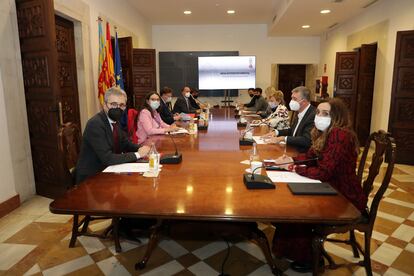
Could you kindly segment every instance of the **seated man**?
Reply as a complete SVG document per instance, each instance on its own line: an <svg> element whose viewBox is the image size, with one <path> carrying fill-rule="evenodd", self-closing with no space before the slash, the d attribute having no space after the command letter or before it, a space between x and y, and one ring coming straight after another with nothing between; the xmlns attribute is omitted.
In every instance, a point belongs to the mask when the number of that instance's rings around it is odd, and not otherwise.
<svg viewBox="0 0 414 276"><path fill-rule="evenodd" d="M249 103L243 104L238 104L239 109L240 108L247 107L253 107L255 103L256 98L254 96L254 88L248 88L248 93L251 99Z"/></svg>
<svg viewBox="0 0 414 276"><path fill-rule="evenodd" d="M181 95L180 95L175 103L173 110L174 113L187 113L185 114L194 113L198 113L201 111L198 109L194 108L191 104L189 99L191 95L190 92L190 87L186 86L182 88Z"/></svg>
<svg viewBox="0 0 414 276"><path fill-rule="evenodd" d="M266 112L268 108L268 103L264 97L262 97L262 89L260 88L255 88L254 91L254 95L255 101L254 106L250 107L245 107L244 109L248 111L253 111L258 114L263 113L261 112Z"/></svg>
<svg viewBox="0 0 414 276"><path fill-rule="evenodd" d="M203 103L202 102L198 100L199 92L199 91L195 89L191 89L190 95L191 93L191 95L189 99L192 107L196 109L207 109L208 107L208 105Z"/></svg>
<svg viewBox="0 0 414 276"><path fill-rule="evenodd" d="M112 87L105 92L103 110L98 113L88 121L83 134L82 143L79 158L76 167L76 183L79 183L88 177L96 174L104 170L107 166L130 162L134 162L138 159L147 155L149 148L148 146L139 146L128 141L126 133L121 130L119 121L126 107L127 96L124 91L116 87Z"/></svg>
<svg viewBox="0 0 414 276"><path fill-rule="evenodd" d="M172 89L168 87L164 87L160 92L161 99L160 104L158 111L160 115L162 120L167 124L171 125L172 124L180 119L180 115L177 113L174 114L172 111L172 107L171 102L173 93Z"/></svg>
<svg viewBox="0 0 414 276"><path fill-rule="evenodd" d="M284 142L288 145L295 146L298 150L302 152L306 151L310 148L311 144L311 136L310 132L314 127L315 111L315 107L310 104L310 90L304 86L300 86L293 89L291 93L291 100L289 104L291 110L297 112L297 115L294 120L290 128L282 130L276 130L270 135L277 136L271 140L276 143Z"/></svg>

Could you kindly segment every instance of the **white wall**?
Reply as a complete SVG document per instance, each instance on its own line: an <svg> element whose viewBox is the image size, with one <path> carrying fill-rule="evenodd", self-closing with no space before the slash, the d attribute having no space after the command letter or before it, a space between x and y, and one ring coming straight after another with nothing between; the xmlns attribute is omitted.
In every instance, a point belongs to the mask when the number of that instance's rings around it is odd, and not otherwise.
<svg viewBox="0 0 414 276"><path fill-rule="evenodd" d="M0 36L2 40L0 54L0 73L3 85L0 89L0 168L0 203L5 200L18 193L22 202L34 194L35 190L27 119L23 81L20 51L15 49L20 49L18 34L15 0L0 1Z"/></svg>
<svg viewBox="0 0 414 276"><path fill-rule="evenodd" d="M327 74L329 78L329 92L332 96L335 65L335 56L336 52L345 51L349 51L363 43L369 43L378 42L377 62L376 67L373 104L371 126L371 131L382 129L388 129L388 124L391 96L393 70L396 40L396 31L409 30L414 29L414 1L410 0L397 0L393 1L385 0L381 0L367 9L367 10L348 21L332 31L321 36L321 57L319 69L323 69L323 64L327 64Z"/></svg>
<svg viewBox="0 0 414 276"><path fill-rule="evenodd" d="M263 24L251 24L249 25L155 25L152 28L152 45L157 51L157 60L159 51L239 51L240 55L256 55L256 86L261 87L264 89L271 85L271 64L277 63L296 64L318 64L320 51L319 46L320 42L318 37L267 37L267 26ZM157 73L157 80L159 80L158 71Z"/></svg>

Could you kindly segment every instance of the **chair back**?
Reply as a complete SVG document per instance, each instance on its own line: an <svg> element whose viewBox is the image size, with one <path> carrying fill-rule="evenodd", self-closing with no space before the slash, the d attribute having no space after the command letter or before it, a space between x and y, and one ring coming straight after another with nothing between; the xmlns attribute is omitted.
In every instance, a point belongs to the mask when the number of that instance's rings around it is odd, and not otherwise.
<svg viewBox="0 0 414 276"><path fill-rule="evenodd" d="M395 161L396 147L395 141L390 135L390 134L382 130L377 131L379 132L375 132L370 135L366 143L361 159L358 170L358 177L362 183L363 191L367 197L368 197L372 190L375 178L378 176L381 166L384 161L384 159L388 161L387 167L381 183L380 187L375 194L370 209L368 210L369 220L369 224L373 226L376 216L379 204L383 196L389 185L393 171ZM363 174L369 150L372 144L374 145L371 165L369 167L368 175L366 179L363 179Z"/></svg>
<svg viewBox="0 0 414 276"><path fill-rule="evenodd" d="M63 158L63 164L65 169L73 184L75 183L74 180L75 175L74 174L77 161L80 150L81 138L81 134L79 129L77 125L71 122L63 124L59 129L58 134L58 147L61 154Z"/></svg>
<svg viewBox="0 0 414 276"><path fill-rule="evenodd" d="M128 122L127 126L128 132L128 139L132 142L136 144L138 143L138 138L136 134L137 128L138 112L137 110L133 108L129 108L128 111Z"/></svg>

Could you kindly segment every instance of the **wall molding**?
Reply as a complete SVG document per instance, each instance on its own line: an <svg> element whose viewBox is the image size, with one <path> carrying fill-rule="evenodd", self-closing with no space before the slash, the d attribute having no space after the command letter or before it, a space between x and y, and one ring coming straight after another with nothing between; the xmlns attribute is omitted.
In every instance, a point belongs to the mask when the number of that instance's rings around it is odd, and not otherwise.
<svg viewBox="0 0 414 276"><path fill-rule="evenodd" d="M20 206L20 198L19 194L16 194L16 195L1 203L0 204L0 218L6 215Z"/></svg>

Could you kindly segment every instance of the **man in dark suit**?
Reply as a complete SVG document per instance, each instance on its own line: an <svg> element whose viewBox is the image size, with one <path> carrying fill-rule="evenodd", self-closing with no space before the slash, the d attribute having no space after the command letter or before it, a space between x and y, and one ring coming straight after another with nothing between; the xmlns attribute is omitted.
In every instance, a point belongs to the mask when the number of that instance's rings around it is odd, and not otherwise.
<svg viewBox="0 0 414 276"><path fill-rule="evenodd" d="M182 89L181 94L177 99L173 109L173 113L187 113L185 114L194 113L198 113L201 111L200 110L193 107L192 106L189 99L191 95L190 93L191 89L187 86L186 86Z"/></svg>
<svg viewBox="0 0 414 276"><path fill-rule="evenodd" d="M138 159L147 155L149 150L149 146L139 146L128 141L126 133L121 130L119 121L126 106L127 97L124 91L116 87L112 87L105 92L103 110L97 114L88 121L83 134L82 143L78 162L76 168L76 183L80 183L86 178L104 170L107 166L130 162L134 162Z"/></svg>
<svg viewBox="0 0 414 276"><path fill-rule="evenodd" d="M310 104L310 90L303 86L299 86L292 90L291 100L289 104L291 110L297 112L297 115L294 120L290 128L283 130L275 130L275 138L271 140L277 143L284 142L288 145L294 146L301 152L307 151L311 145L311 135L310 133L314 126L314 120L316 111L315 107Z"/></svg>
<svg viewBox="0 0 414 276"><path fill-rule="evenodd" d="M164 122L171 125L172 124L176 121L180 119L180 115L177 113L173 114L172 109L171 101L173 93L172 89L168 87L164 87L160 92L161 99L160 104L160 108L159 106L158 111L161 117Z"/></svg>
<svg viewBox="0 0 414 276"><path fill-rule="evenodd" d="M253 88L249 88L248 91L248 93L251 99L249 103L244 104L243 107L253 107L255 104L256 99L255 94L255 89Z"/></svg>

